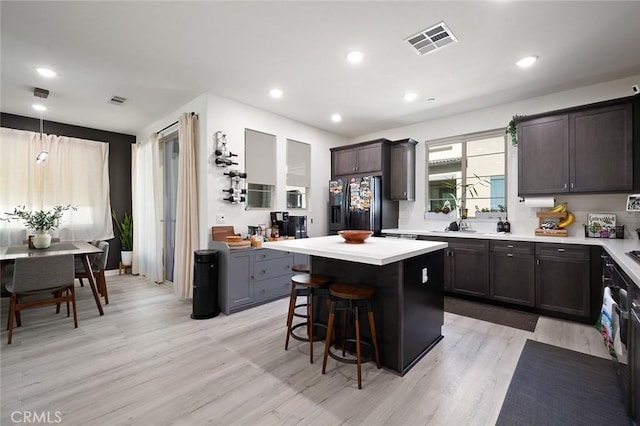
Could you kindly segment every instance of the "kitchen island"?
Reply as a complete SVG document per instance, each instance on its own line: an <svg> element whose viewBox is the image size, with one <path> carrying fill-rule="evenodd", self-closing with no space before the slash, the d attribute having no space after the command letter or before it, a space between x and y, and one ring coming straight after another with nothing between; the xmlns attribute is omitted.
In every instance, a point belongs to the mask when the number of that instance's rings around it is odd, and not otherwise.
<svg viewBox="0 0 640 426"><path fill-rule="evenodd" d="M312 272L329 276L336 282L369 284L377 288L373 301L381 364L387 369L403 375L442 339L441 330L443 324L444 284L444 250L448 244L439 242L405 240L371 237L362 244L347 244L339 235L264 243L266 248L310 255ZM317 318L326 319L327 313L323 308L324 303L317 303ZM364 324L361 331L367 337L368 327Z"/></svg>

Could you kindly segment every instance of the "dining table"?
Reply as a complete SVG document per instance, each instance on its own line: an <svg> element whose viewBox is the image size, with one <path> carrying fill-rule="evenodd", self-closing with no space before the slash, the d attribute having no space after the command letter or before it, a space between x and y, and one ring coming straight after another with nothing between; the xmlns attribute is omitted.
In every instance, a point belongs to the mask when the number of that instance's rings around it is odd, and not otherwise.
<svg viewBox="0 0 640 426"><path fill-rule="evenodd" d="M87 242L81 241L61 241L53 243L47 248L31 248L26 244L16 245L0 246L0 279L2 273L3 265L20 258L31 257L42 257L65 254L72 254L77 258L81 260L87 274L88 279L95 301L98 311L101 316L104 314L90 262L89 256L95 254L102 253L101 249Z"/></svg>

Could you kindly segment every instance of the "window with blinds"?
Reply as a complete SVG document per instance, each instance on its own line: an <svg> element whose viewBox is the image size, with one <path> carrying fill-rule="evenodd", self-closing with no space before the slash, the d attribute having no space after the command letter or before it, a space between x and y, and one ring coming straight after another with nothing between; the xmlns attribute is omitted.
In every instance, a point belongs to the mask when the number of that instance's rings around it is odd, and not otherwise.
<svg viewBox="0 0 640 426"><path fill-rule="evenodd" d="M308 200L310 184L310 146L311 145L290 139L287 139L287 163L286 186L287 195L286 198L288 209L306 209L308 205Z"/></svg>
<svg viewBox="0 0 640 426"><path fill-rule="evenodd" d="M269 134L249 129L245 129L245 170L247 174L247 191L246 208L273 208L273 195L276 182L276 136Z"/></svg>

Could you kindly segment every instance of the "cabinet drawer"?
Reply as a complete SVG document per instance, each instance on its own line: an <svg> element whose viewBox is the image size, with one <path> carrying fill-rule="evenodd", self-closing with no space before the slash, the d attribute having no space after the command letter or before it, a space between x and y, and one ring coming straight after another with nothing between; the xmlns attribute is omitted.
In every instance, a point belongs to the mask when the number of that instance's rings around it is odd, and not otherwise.
<svg viewBox="0 0 640 426"><path fill-rule="evenodd" d="M449 247L458 250L468 250L487 251L489 248L489 240L468 239L454 238L449 238L448 241Z"/></svg>
<svg viewBox="0 0 640 426"><path fill-rule="evenodd" d="M255 259L257 262L261 261L287 257L292 256L290 252L280 251L281 250L261 249L256 249L255 255Z"/></svg>
<svg viewBox="0 0 640 426"><path fill-rule="evenodd" d="M508 253L529 254L534 254L534 244L530 242L514 241L503 241L495 240L490 242L490 247L492 252L504 252Z"/></svg>
<svg viewBox="0 0 640 426"><path fill-rule="evenodd" d="M288 256L282 258L255 262L254 267L254 281L264 280L285 275L287 275L287 279L290 279L292 262L292 256Z"/></svg>
<svg viewBox="0 0 640 426"><path fill-rule="evenodd" d="M536 255L549 256L585 259L589 259L589 247L580 245L560 244L536 243L535 251Z"/></svg>
<svg viewBox="0 0 640 426"><path fill-rule="evenodd" d="M255 282L254 289L254 301L259 301L289 295L291 288L291 282L289 276L280 276Z"/></svg>

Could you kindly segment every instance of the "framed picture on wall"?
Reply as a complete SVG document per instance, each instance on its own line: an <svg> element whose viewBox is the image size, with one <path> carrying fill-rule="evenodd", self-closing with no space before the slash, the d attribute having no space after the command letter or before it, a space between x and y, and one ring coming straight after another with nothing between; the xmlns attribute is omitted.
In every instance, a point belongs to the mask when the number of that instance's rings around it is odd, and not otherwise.
<svg viewBox="0 0 640 426"><path fill-rule="evenodd" d="M626 211L640 211L640 194L632 194L627 197Z"/></svg>

